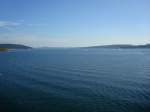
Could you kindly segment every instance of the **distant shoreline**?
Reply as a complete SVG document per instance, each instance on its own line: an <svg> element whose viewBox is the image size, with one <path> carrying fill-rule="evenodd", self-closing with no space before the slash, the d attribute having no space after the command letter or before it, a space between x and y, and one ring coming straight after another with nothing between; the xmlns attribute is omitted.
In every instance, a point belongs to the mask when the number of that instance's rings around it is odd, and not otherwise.
<svg viewBox="0 0 150 112"><path fill-rule="evenodd" d="M31 49L33 48L28 46L17 44L0 44L0 52L5 52L12 51L16 50L14 51L18 50L22 50Z"/></svg>
<svg viewBox="0 0 150 112"><path fill-rule="evenodd" d="M9 50L6 48L0 48L0 52L5 52Z"/></svg>
<svg viewBox="0 0 150 112"><path fill-rule="evenodd" d="M107 45L97 46L83 47L84 48L107 48L120 49L150 49L150 44L140 45L132 45L122 44L118 45L120 44L116 45L118 44L114 45Z"/></svg>
<svg viewBox="0 0 150 112"><path fill-rule="evenodd" d="M31 49L33 48L28 46L17 44L0 44L0 52L3 52L11 50L18 50L21 49L19 50L24 49Z"/></svg>

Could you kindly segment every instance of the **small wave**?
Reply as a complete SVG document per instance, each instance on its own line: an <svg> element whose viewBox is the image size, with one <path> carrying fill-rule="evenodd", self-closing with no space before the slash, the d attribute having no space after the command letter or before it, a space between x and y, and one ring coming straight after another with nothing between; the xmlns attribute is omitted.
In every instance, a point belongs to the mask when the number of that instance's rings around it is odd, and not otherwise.
<svg viewBox="0 0 150 112"><path fill-rule="evenodd" d="M4 74L0 73L0 77L1 76Z"/></svg>

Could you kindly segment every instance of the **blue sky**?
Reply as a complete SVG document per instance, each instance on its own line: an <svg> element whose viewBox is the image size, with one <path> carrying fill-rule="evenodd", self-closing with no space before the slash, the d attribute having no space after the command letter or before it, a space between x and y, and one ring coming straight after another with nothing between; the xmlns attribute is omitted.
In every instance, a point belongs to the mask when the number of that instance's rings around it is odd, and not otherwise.
<svg viewBox="0 0 150 112"><path fill-rule="evenodd" d="M0 0L0 43L16 43L29 45L35 47L47 46L58 47L81 46L87 46L111 44L139 44L150 43L150 0Z"/></svg>

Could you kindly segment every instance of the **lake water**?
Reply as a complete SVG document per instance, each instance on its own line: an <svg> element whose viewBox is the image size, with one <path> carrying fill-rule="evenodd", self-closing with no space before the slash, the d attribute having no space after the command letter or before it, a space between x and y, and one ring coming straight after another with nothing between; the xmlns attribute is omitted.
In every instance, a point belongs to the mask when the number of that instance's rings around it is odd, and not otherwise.
<svg viewBox="0 0 150 112"><path fill-rule="evenodd" d="M13 51L0 53L0 112L150 112L150 49L126 49L122 50L116 49L34 49L32 50Z"/></svg>

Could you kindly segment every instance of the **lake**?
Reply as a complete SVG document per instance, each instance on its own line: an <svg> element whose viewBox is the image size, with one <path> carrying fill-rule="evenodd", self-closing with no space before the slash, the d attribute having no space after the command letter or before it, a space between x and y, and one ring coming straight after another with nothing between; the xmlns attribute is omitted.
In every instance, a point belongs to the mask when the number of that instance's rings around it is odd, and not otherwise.
<svg viewBox="0 0 150 112"><path fill-rule="evenodd" d="M150 112L150 49L79 49L72 48L64 49L36 49L28 50L12 51L0 53L0 111L3 112Z"/></svg>

